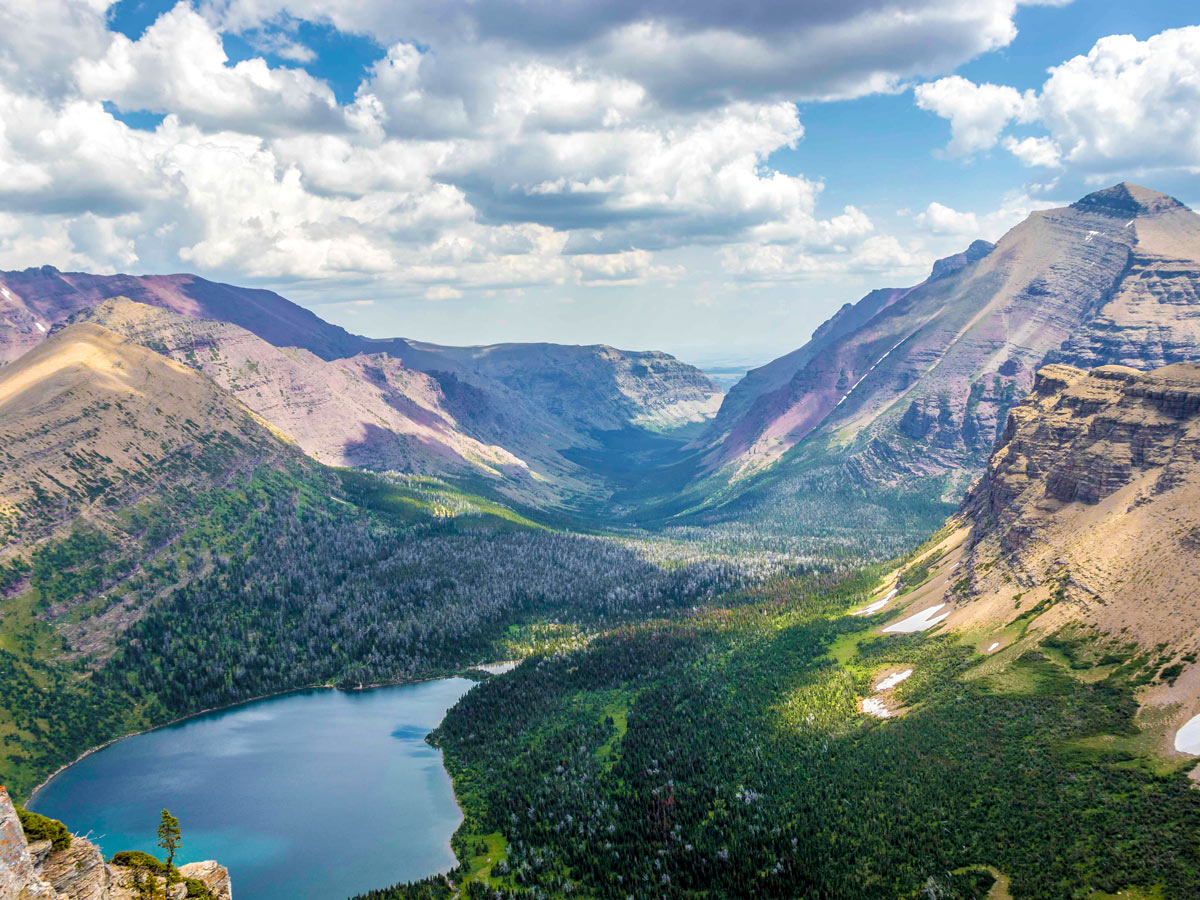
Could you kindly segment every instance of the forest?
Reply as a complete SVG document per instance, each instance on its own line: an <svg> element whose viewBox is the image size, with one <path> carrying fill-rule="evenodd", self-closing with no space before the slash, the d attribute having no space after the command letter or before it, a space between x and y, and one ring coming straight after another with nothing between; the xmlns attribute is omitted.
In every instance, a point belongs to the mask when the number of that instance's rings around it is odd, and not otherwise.
<svg viewBox="0 0 1200 900"><path fill-rule="evenodd" d="M68 534L9 564L0 631L0 690L5 782L20 796L54 769L102 741L194 712L311 684L356 687L447 674L514 650L500 642L510 629L542 624L582 642L614 625L706 604L719 595L805 568L796 556L765 551L732 553L706 543L664 537L583 535L549 529L493 502L432 479L333 470L305 463L263 466L217 491L170 490L96 521L79 520Z"/></svg>
<svg viewBox="0 0 1200 900"><path fill-rule="evenodd" d="M760 586L723 607L616 629L579 650L538 656L466 694L430 739L442 747L467 818L454 843L462 864L451 879L478 897L716 898L737 897L983 898L1000 875L1015 898L1083 898L1135 888L1134 896L1189 899L1200 876L1200 800L1183 765L1156 765L1128 750L1124 740L1135 733L1133 686L1153 676L1154 665L1128 651L1108 677L1090 684L1039 650L1027 651L1000 676L978 676L979 654L951 635L867 636L871 621L845 616L877 582L877 569L846 577L822 575ZM915 673L895 690L905 714L885 720L863 716L857 706L880 671L903 664ZM375 900L448 896L436 880L367 894ZM1092 639L1064 636L1064 646Z"/></svg>

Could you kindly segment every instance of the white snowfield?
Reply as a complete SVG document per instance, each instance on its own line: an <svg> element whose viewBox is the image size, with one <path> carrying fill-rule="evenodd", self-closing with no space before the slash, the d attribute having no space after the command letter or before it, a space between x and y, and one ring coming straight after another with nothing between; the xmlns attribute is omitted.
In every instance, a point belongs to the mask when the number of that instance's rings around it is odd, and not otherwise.
<svg viewBox="0 0 1200 900"><path fill-rule="evenodd" d="M902 671L891 674L874 687L875 692L885 691L891 689L911 676L914 670L911 667Z"/></svg>
<svg viewBox="0 0 1200 900"><path fill-rule="evenodd" d="M899 622L881 629L887 633L913 633L929 629L949 616L949 612L936 615L947 604L943 602L922 611Z"/></svg>
<svg viewBox="0 0 1200 900"><path fill-rule="evenodd" d="M883 702L875 698L867 698L862 701L862 711L867 714L879 718L891 718L894 714Z"/></svg>
<svg viewBox="0 0 1200 900"><path fill-rule="evenodd" d="M1000 642L993 642L986 650L987 653L991 653L995 651L1000 646Z"/></svg>
<svg viewBox="0 0 1200 900"><path fill-rule="evenodd" d="M874 602L851 614L857 616L864 616L872 614L883 608L898 592L898 588L893 588L883 599Z"/></svg>
<svg viewBox="0 0 1200 900"><path fill-rule="evenodd" d="M1174 746L1177 751L1191 755L1200 756L1200 714L1193 717L1178 730L1175 737Z"/></svg>

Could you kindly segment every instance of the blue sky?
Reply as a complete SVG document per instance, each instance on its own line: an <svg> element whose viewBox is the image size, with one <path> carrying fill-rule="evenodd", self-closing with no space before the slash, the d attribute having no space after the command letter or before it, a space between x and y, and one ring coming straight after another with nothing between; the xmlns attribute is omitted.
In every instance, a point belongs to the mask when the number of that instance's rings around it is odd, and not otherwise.
<svg viewBox="0 0 1200 900"><path fill-rule="evenodd" d="M1194 2L1089 0L1028 5L1015 0L822 0L745 2L467 0L200 0L175 4L140 0L10 0L0 15L0 269L46 264L95 271L188 271L230 282L270 287L357 332L457 343L539 340L660 348L700 363L761 362L798 346L835 308L877 286L917 283L934 260L980 237L994 239L1034 209L1063 203L1124 178L1200 203L1200 14Z"/></svg>

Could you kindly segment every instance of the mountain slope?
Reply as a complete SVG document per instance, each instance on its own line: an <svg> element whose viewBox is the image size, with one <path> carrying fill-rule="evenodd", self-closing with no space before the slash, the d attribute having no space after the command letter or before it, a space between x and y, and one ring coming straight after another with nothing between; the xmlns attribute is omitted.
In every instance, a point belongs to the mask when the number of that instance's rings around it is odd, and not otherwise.
<svg viewBox="0 0 1200 900"><path fill-rule="evenodd" d="M964 505L973 532L967 567L977 599L971 606L971 617L1013 612L1012 593L1024 589L1020 611L1041 606L1038 622L1048 627L1076 619L1135 639L1148 648L1164 642L1181 653L1200 646L1200 546L1200 364L1174 364L1146 373L1114 365L1087 371L1055 364L1040 370L1032 395L1012 412L1002 441L992 456L985 476Z"/></svg>
<svg viewBox="0 0 1200 900"><path fill-rule="evenodd" d="M990 658L980 673L989 678L1007 670L1028 652L1051 653L1074 676L1092 680L1132 676L1156 752L1174 757L1173 734L1188 717L1200 712L1200 607L1195 600L1200 593L1200 364L1174 364L1145 373L1123 366L1104 366L1088 371L1053 363L1038 371L1032 393L1014 408L982 479L974 486L944 537L910 566L885 578L867 612L878 613L886 626L903 632L912 616L926 611Z"/></svg>
<svg viewBox="0 0 1200 900"><path fill-rule="evenodd" d="M735 479L771 467L793 448L805 443L838 453L861 483L892 484L902 479L980 468L1004 421L1007 408L1032 385L1033 373L1046 359L1090 365L1118 362L1143 368L1193 358L1200 348L1200 217L1170 197L1134 185L1120 184L1064 208L1037 212L1005 235L992 251L979 244L911 290L872 294L822 327L808 346L766 367L770 377L749 377L732 394L705 439L707 469Z"/></svg>
<svg viewBox="0 0 1200 900"><path fill-rule="evenodd" d="M486 445L468 435L446 408L446 398L437 380L381 353L327 361L302 348L278 348L240 327L229 323L192 318L118 297L82 311L69 320L94 322L199 371L292 439L309 455L325 464L424 474L508 476L536 489L525 463L501 447Z"/></svg>
<svg viewBox="0 0 1200 900"><path fill-rule="evenodd" d="M82 316L118 295L203 324L174 327L160 317L154 326L133 326L146 338L215 376L228 367L259 366L261 377L240 376L241 386L257 380L266 390L240 396L324 460L371 467L454 475L464 472L503 476L497 488L521 502L542 506L594 506L612 494L609 473L613 439L644 453L674 448L715 413L723 394L697 369L662 353L624 351L600 345L507 344L458 348L401 339L375 340L351 334L272 292L212 283L192 275L150 276L97 276L45 268L0 273L0 361L13 359L42 340L55 324ZM330 396L345 396L352 410L344 428L331 420ZM186 354L185 342L199 338L224 361ZM314 416L302 426L296 417L311 407Z"/></svg>
<svg viewBox="0 0 1200 900"><path fill-rule="evenodd" d="M13 545L27 545L46 537L81 515L96 519L110 518L112 510L158 493L167 483L197 491L230 481L245 469L299 455L276 437L263 422L199 374L97 325L83 323L64 329L0 371L0 519L0 559Z"/></svg>

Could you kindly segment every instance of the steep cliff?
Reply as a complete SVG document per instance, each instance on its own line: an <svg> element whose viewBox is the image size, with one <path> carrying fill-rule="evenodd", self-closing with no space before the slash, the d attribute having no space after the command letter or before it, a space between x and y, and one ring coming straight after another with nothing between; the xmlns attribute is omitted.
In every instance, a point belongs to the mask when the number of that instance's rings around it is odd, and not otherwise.
<svg viewBox="0 0 1200 900"><path fill-rule="evenodd" d="M1053 363L1038 371L1032 392L1013 409L983 476L968 494L952 532L930 558L932 576L902 599L912 612L932 603L945 603L946 626L979 634L983 645L1004 646L1014 640L1034 641L1071 624L1093 627L1113 640L1161 653L1161 662L1188 657L1186 668L1200 688L1200 671L1191 666L1200 647L1200 450L1200 364L1175 364L1144 373L1124 366L1104 366L1088 371Z"/></svg>
<svg viewBox="0 0 1200 900"><path fill-rule="evenodd" d="M971 581L971 618L994 615L1021 590L1020 610L1036 608L1047 624L1077 619L1152 646L1163 643L1181 652L1200 645L1200 610L1194 600L1200 592L1200 365L1176 364L1142 374L1127 367L1105 366L1089 371L1053 364L1039 371L1032 394L1011 412L1002 441L991 457L986 474L967 499L963 509L971 528L971 547L967 560Z"/></svg>
<svg viewBox="0 0 1200 900"><path fill-rule="evenodd" d="M1122 364L1144 369L1194 358L1200 347L1200 217L1174 199L1136 185L1122 184L1093 194L1068 207L1037 212L1005 235L993 249L983 243L938 264L928 280L914 288L873 294L829 320L806 347L750 375L730 395L706 437L706 462L710 470L735 478L771 467L794 447L819 446L839 457L861 484L900 484L907 478L981 469L1011 405L1030 388L1035 370L1049 360L1083 365Z"/></svg>
<svg viewBox="0 0 1200 900"><path fill-rule="evenodd" d="M28 840L15 807L4 788L0 786L0 900L135 900L146 892L137 890L138 880L154 885L156 895L172 900L207 897L211 900L233 900L229 872L215 861L190 863L177 868L182 880L168 883L165 876L156 876L135 867L106 863L97 846L82 836L71 836L65 846L55 846L51 840Z"/></svg>

